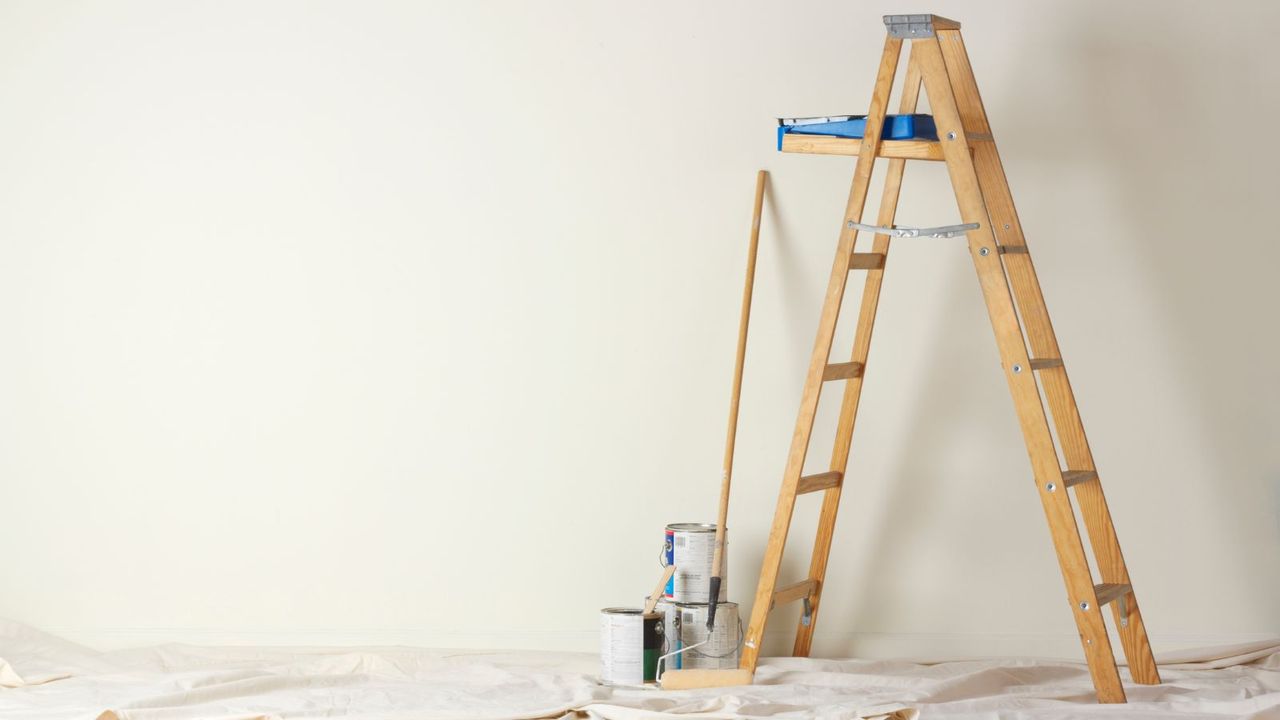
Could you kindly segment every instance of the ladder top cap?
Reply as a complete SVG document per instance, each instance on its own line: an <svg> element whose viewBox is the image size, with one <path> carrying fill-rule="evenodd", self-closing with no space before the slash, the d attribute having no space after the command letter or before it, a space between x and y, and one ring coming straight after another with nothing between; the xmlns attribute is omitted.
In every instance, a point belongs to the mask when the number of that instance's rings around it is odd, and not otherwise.
<svg viewBox="0 0 1280 720"><path fill-rule="evenodd" d="M890 36L899 38L908 39L934 37L936 30L958 30L961 25L957 22L940 16L929 14L907 14L903 15L887 15L883 17L886 28Z"/></svg>

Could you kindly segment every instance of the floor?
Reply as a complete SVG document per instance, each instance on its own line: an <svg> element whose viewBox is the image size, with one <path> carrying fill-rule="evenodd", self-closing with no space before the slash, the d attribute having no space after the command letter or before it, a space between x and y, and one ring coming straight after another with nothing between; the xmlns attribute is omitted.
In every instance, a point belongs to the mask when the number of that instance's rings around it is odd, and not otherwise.
<svg viewBox="0 0 1280 720"><path fill-rule="evenodd" d="M702 718L1093 718L1280 718L1280 641L1191 652L1161 658L1164 685L1149 687L1128 685L1129 705L1096 705L1086 669L1080 663L1025 659L977 660L931 664L885 661L780 658L764 660L752 687L662 693L652 688L609 688L596 684L596 657L591 653L455 652L410 648L249 648L170 645L101 654L17 623L0 621L0 719L42 720L96 718L100 720L233 720L334 717L371 719L588 717L621 720L677 715Z"/></svg>

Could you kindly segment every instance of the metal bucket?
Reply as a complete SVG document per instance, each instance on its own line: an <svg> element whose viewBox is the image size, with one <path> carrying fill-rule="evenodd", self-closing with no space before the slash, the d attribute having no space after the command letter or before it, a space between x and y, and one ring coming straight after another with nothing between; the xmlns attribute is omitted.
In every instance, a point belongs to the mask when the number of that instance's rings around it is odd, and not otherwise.
<svg viewBox="0 0 1280 720"><path fill-rule="evenodd" d="M601 635L601 682L610 685L642 685L656 680L657 663L663 649L665 615L657 612L645 614L640 608L606 608L601 611L600 621Z"/></svg>
<svg viewBox="0 0 1280 720"><path fill-rule="evenodd" d="M665 596L672 601L690 603L705 603L709 600L708 595L714 554L716 525L712 524L694 523L674 523L666 526L664 538L663 559L664 565L674 565L677 569L665 588ZM722 582L718 598L722 603L728 596L727 530L726 528L722 573Z"/></svg>
<svg viewBox="0 0 1280 720"><path fill-rule="evenodd" d="M709 634L706 625L708 604L672 603L668 611L668 616L672 632L668 639L670 651L691 648L669 658L664 669L733 669L738 667L743 636L737 602L718 602L714 628ZM708 640L710 641L696 647L691 647Z"/></svg>

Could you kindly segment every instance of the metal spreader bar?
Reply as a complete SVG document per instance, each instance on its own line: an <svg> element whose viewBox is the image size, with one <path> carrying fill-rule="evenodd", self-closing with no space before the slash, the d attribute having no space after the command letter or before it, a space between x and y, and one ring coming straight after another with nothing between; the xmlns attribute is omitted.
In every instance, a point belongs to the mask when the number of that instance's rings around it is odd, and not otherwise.
<svg viewBox="0 0 1280 720"><path fill-rule="evenodd" d="M981 226L977 223L972 223L926 228L894 227L871 225L853 221L848 221L848 227L866 232L900 238L930 237L937 238L952 238L977 229Z"/></svg>

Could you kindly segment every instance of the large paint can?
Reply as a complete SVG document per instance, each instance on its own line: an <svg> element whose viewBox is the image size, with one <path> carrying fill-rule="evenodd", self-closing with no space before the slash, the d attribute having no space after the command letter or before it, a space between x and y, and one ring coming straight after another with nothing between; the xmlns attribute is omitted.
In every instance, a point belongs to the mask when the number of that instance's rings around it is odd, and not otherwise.
<svg viewBox="0 0 1280 720"><path fill-rule="evenodd" d="M601 682L611 685L639 685L656 680L657 661L663 651L664 625L665 616L657 612L645 614L641 608L606 608L601 611L600 621L601 635Z"/></svg>
<svg viewBox="0 0 1280 720"><path fill-rule="evenodd" d="M677 569L665 588L665 596L674 602L707 603L714 554L716 525L712 524L692 523L674 523L666 526L663 559L666 565L674 565ZM727 530L726 530L721 584L718 600L724 601L728 594Z"/></svg>
<svg viewBox="0 0 1280 720"><path fill-rule="evenodd" d="M732 602L718 603L713 630L709 634L706 625L708 609L708 604L672 603L668 612L671 619L672 633L668 638L670 652L684 648L691 648L667 659L664 671L668 669L734 669L738 667L743 636L737 604ZM691 647L708 640L710 641L697 647Z"/></svg>

